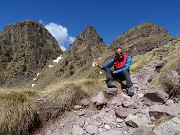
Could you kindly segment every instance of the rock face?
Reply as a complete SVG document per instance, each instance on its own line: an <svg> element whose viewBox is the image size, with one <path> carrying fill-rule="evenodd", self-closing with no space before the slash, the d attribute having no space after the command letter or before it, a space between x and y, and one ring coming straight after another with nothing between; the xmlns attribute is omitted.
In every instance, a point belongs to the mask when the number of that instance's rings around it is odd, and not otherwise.
<svg viewBox="0 0 180 135"><path fill-rule="evenodd" d="M56 58L56 57L62 53L62 51L54 37L40 24L36 22L34 22L30 20L26 20L18 23L9 25L6 27L4 29L0 34L0 86L4 85L7 86L20 84L24 82L26 82L34 76L39 71L43 68L48 61L48 60Z"/></svg>
<svg viewBox="0 0 180 135"><path fill-rule="evenodd" d="M86 71L90 69L92 64L93 59L101 56L103 51L106 47L105 42L104 44L103 40L98 34L95 29L91 26L87 26L82 32L70 46L64 55L65 59L63 63L62 62L61 67L56 73L57 76L64 76L69 77L75 74L77 70L80 71L80 74L84 72L82 71ZM78 74L79 76L79 71Z"/></svg>
<svg viewBox="0 0 180 135"><path fill-rule="evenodd" d="M170 39L170 35L168 33L165 29L154 24L155 23L147 22L149 23L145 23L133 28L127 32L122 35L118 37L113 41L109 47L109 49L113 49L117 47L122 47L125 51L125 52L130 54L134 56L135 55L144 53L149 51L156 47L159 47L166 44L169 40Z"/></svg>

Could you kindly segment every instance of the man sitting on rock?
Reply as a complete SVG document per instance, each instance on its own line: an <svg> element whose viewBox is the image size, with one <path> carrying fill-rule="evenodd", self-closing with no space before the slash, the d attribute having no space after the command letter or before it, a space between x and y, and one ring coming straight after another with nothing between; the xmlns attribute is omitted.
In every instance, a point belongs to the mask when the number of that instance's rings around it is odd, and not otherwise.
<svg viewBox="0 0 180 135"><path fill-rule="evenodd" d="M103 66L99 65L99 61L95 60L94 59L94 64L98 67L105 71L106 75L106 81L108 88L116 88L116 86L113 80L118 80L122 81L126 80L126 84L128 96L132 96L134 95L134 91L133 84L132 84L129 71L131 62L131 57L123 53L123 49L119 47L115 49L115 57L110 60L107 65ZM114 67L114 71L113 71L110 69L113 65Z"/></svg>

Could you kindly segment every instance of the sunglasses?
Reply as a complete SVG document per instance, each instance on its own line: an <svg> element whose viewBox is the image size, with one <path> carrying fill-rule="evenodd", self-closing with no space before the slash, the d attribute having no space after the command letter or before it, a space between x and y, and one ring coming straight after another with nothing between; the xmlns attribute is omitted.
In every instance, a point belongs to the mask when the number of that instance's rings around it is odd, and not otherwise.
<svg viewBox="0 0 180 135"><path fill-rule="evenodd" d="M118 52L120 53L114 53L119 56L123 55L123 52Z"/></svg>

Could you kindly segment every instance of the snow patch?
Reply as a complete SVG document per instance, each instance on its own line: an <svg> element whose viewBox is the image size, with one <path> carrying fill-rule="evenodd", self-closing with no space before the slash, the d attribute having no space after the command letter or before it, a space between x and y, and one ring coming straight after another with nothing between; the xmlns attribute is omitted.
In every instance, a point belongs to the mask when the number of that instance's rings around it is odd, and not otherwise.
<svg viewBox="0 0 180 135"><path fill-rule="evenodd" d="M49 65L49 67L53 67L55 65Z"/></svg>
<svg viewBox="0 0 180 135"><path fill-rule="evenodd" d="M58 56L56 60L53 60L53 62L58 63L61 58L62 60L62 56L60 54L59 58Z"/></svg>
<svg viewBox="0 0 180 135"><path fill-rule="evenodd" d="M95 66L95 63L93 61L92 66Z"/></svg>
<svg viewBox="0 0 180 135"><path fill-rule="evenodd" d="M39 73L37 73L36 77L37 75L37 77L33 79L34 81L38 79Z"/></svg>

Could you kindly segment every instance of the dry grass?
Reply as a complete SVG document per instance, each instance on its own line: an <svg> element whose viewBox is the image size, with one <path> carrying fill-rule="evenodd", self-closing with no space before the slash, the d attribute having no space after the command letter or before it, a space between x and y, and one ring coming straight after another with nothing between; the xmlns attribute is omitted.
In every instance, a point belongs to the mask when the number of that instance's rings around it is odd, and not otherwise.
<svg viewBox="0 0 180 135"><path fill-rule="evenodd" d="M138 61L137 61L133 63L132 62L131 68L131 72L134 73L138 71L138 70L143 68L144 65L149 64L147 63L153 60L158 61L156 62L160 61L159 58L158 52L161 50L158 48L156 48L151 51L146 53L146 54L139 56L139 57Z"/></svg>
<svg viewBox="0 0 180 135"><path fill-rule="evenodd" d="M162 85L161 81L159 77L157 78L155 78L151 81L153 82L151 82L147 85L152 88L156 88L163 89L163 83Z"/></svg>
<svg viewBox="0 0 180 135"><path fill-rule="evenodd" d="M64 81L65 82L61 82L54 84L56 83L50 84L47 88L46 86L45 91L42 92L43 96L47 98L55 101L59 103L59 107L60 107L62 111L70 109L73 105L77 103L81 98L85 96L85 93L81 92L83 91L73 83L72 82Z"/></svg>
<svg viewBox="0 0 180 135"><path fill-rule="evenodd" d="M88 79L82 78L80 79L75 79L74 81L70 80L63 80L63 82L59 82L57 81L53 83L52 83L44 89L46 90L44 92L43 90L43 95L46 96L56 98L63 98L65 95L66 99L68 95L69 96L73 95L74 92L71 90L74 88L80 88L83 93L86 93L86 95L92 95L97 92L102 90L105 86L103 81L99 80L99 81L96 79Z"/></svg>
<svg viewBox="0 0 180 135"><path fill-rule="evenodd" d="M44 91L42 92L43 96L47 98L52 99L58 102L60 107L64 110L70 109L74 104L79 103L80 100L86 97L90 97L98 93L98 91L102 91L106 86L104 82L102 81L95 80L91 79L78 79L74 81L67 80L62 82L55 81L57 82L55 83L53 83L46 87Z"/></svg>
<svg viewBox="0 0 180 135"><path fill-rule="evenodd" d="M31 96L35 96L36 94L36 92L29 90L20 89L16 90L12 89L0 89L0 105L1 103L0 110L0 134L5 135L16 135L29 134L30 131L33 126L36 119L36 107L32 100L30 98Z"/></svg>
<svg viewBox="0 0 180 135"><path fill-rule="evenodd" d="M180 73L180 60L177 56L180 50L180 45L178 41L177 44L170 44L170 43L164 46L161 50L163 53L163 57L162 61L167 60L167 63L165 63L165 66L160 69L160 76L152 80L152 82L148 85L153 88L158 88L156 87L163 89L168 93L170 97L178 97L179 100L180 98L180 96L179 85L172 82L166 78L167 73L171 70L177 71L179 75Z"/></svg>
<svg viewBox="0 0 180 135"><path fill-rule="evenodd" d="M105 82L103 80L93 79L87 79L83 78L85 79L77 80L74 82L77 86L81 88L83 92L87 94L88 96L92 96L96 94L100 91L104 90L106 87Z"/></svg>
<svg viewBox="0 0 180 135"><path fill-rule="evenodd" d="M176 82L178 81L176 80L173 81L173 77L170 82L169 78L168 80L166 76L167 74L170 70L173 70L179 73L177 74L180 74L180 59L176 58L172 59L169 63L167 63L165 67L161 70L162 72L161 76L159 78L160 82L162 85L164 89L169 95L171 97L175 97L179 99L180 99L180 84Z"/></svg>

